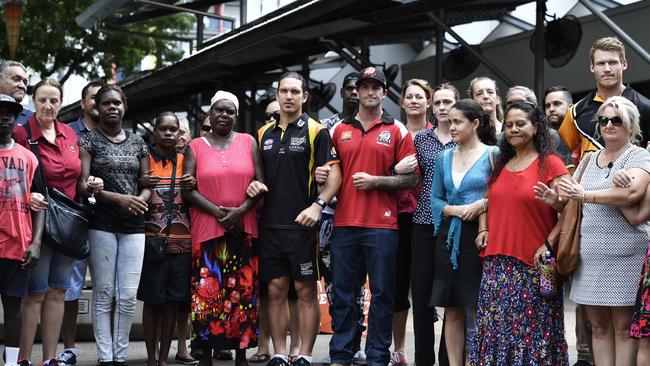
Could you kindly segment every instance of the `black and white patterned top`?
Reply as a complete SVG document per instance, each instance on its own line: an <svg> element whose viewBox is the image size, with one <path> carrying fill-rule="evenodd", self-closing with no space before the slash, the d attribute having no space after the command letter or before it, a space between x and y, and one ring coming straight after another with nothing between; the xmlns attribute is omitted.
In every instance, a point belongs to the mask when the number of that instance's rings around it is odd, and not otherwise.
<svg viewBox="0 0 650 366"><path fill-rule="evenodd" d="M611 205L584 203L581 230L580 253L580 262L573 276L570 298L576 303L597 306L631 306L635 304L639 278L642 269L648 241L645 225L633 226L626 220L618 206ZM593 153L588 162L580 183L587 192L614 187L612 176L617 170L637 168L650 173L650 153L639 147L632 145L616 159L611 167L607 166L601 167L597 165L597 157L602 151ZM585 163L584 159L573 174L575 179Z"/></svg>
<svg viewBox="0 0 650 366"><path fill-rule="evenodd" d="M413 214L413 223L425 225L433 225L434 222L431 210L431 186L433 181L435 162L438 154L448 148L456 145L451 141L445 144L440 141L433 128L418 132L414 139L416 155L422 179L422 188L418 200L416 208Z"/></svg>
<svg viewBox="0 0 650 366"><path fill-rule="evenodd" d="M96 128L79 137L78 144L90 154L91 158L90 175L101 178L104 182L104 190L127 195L139 196L138 180L140 169L140 159L148 156L148 149L146 144L140 136L125 131L126 138L117 144L111 141ZM98 201L93 207L90 226L93 229L124 233L144 233L144 219L143 215L137 216L123 215L116 205Z"/></svg>

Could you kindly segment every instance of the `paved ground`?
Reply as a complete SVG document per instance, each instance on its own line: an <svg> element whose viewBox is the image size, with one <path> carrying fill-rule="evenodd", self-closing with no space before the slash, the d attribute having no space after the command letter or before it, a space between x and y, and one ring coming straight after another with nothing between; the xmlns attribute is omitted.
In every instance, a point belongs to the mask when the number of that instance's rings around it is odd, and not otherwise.
<svg viewBox="0 0 650 366"><path fill-rule="evenodd" d="M566 336L569 349L570 364L573 364L576 360L574 327L575 325L575 305L568 298L565 302L565 326L567 330ZM78 366L96 366L97 360L95 344L91 342L85 342L77 344L79 350L78 357ZM144 342L140 341L131 341L129 348L128 364L131 366L144 365L146 360L146 351ZM329 352L328 344L331 336L326 334L320 334L317 339L314 351L314 362L319 363ZM411 364L413 364L413 357L414 349L412 320L410 316L407 324L406 341L406 350ZM40 345L35 345L32 360L35 363L40 361L41 348ZM173 364L176 350L176 342L174 341L171 348L169 362ZM227 365L234 365L234 361L218 361L214 360L214 366ZM441 329L441 322L436 322L436 339L439 340ZM249 350L248 354L252 355L256 350ZM63 345L59 345L60 351Z"/></svg>

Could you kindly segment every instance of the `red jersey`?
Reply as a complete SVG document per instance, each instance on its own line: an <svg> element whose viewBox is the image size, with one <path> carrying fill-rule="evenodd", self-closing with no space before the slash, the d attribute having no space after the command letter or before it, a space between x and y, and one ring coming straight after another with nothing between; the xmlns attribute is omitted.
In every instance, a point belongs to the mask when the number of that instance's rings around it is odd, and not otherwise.
<svg viewBox="0 0 650 366"><path fill-rule="evenodd" d="M338 201L334 218L334 226L340 226L397 229L397 197L395 192L376 189L368 190L357 190L352 181L352 176L359 171L376 176L391 176L394 165L407 156L415 153L412 137L404 125L384 111L382 117L373 122L366 132L358 120L348 118L334 125L331 130L332 140L338 154L343 177L343 181L337 197Z"/></svg>
<svg viewBox="0 0 650 366"><path fill-rule="evenodd" d="M536 199L533 188L538 181L543 182L548 185L553 179L568 173L564 163L558 156L552 155L547 158L543 168L539 170L539 158L535 159L529 166L519 172L512 172L504 168L488 190L489 207L488 216L488 245L481 253L481 257L496 255L504 255L512 257L532 266L534 253L544 242L557 221L558 215L553 208L541 201Z"/></svg>
<svg viewBox="0 0 650 366"><path fill-rule="evenodd" d="M0 258L15 260L21 260L25 251L32 239L32 226L31 213L29 204L31 192L31 185L38 162L36 158L31 151L16 143L12 149L0 149Z"/></svg>

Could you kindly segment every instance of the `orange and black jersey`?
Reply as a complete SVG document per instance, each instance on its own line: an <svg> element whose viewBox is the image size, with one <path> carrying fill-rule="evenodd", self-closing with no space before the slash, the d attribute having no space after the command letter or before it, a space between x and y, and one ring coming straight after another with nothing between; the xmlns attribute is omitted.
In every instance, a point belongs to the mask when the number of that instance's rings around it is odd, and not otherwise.
<svg viewBox="0 0 650 366"><path fill-rule="evenodd" d="M339 162L328 131L324 126L312 119L306 113L283 129L277 122L271 122L261 127L258 131L258 142L262 153L266 183L269 190L264 197L264 205L261 221L262 226L272 228L297 229L304 229L304 226L298 224L294 221L298 214L313 203L317 195L317 185L313 180L313 172L316 167Z"/></svg>

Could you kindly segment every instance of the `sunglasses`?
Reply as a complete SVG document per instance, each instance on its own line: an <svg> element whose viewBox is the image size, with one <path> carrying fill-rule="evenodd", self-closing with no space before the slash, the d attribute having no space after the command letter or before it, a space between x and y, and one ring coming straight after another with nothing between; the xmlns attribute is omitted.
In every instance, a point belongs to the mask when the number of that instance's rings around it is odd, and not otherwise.
<svg viewBox="0 0 650 366"><path fill-rule="evenodd" d="M265 115L265 120L267 121L272 119L276 119L277 118L276 115L277 115L279 111L274 111L276 112L266 112Z"/></svg>
<svg viewBox="0 0 650 366"><path fill-rule="evenodd" d="M606 127L611 120L612 127L613 126L618 127L622 126L623 122L623 121L620 116L609 117L603 116L599 116L597 119L598 123L600 127Z"/></svg>
<svg viewBox="0 0 650 366"><path fill-rule="evenodd" d="M211 131L211 126L209 125L202 125L201 128L202 131L209 132Z"/></svg>

